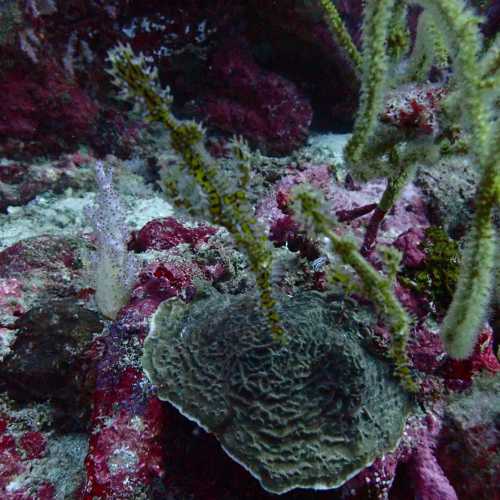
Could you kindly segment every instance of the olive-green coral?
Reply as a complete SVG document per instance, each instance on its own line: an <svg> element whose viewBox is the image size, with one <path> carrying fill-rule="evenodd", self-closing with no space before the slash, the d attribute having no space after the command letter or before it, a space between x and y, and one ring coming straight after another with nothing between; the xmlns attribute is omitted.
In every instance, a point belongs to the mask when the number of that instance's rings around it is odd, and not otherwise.
<svg viewBox="0 0 500 500"><path fill-rule="evenodd" d="M388 54L392 63L397 63L406 53L410 47L411 43L411 39L407 20L408 10L408 6L406 2L401 1L396 4L392 16L390 24L387 42Z"/></svg>
<svg viewBox="0 0 500 500"><path fill-rule="evenodd" d="M344 24L340 15L332 0L318 0L324 12L325 19L329 28L340 47L342 47L348 56L355 69L358 73L361 72L362 60L360 53L352 40L348 31Z"/></svg>
<svg viewBox="0 0 500 500"><path fill-rule="evenodd" d="M452 302L441 327L441 337L450 356L457 359L467 358L471 355L478 335L485 318L493 283L496 231L492 220L494 206L499 204L500 167L498 139L500 130L500 123L492 124L492 111L484 97L481 81L482 77L480 60L481 42L479 27L479 18L470 11L462 0L419 0L419 3L433 15L439 28L447 34L445 38L450 50L455 52L452 62L462 102L464 125L470 132L472 139L472 151L481 173L475 201L475 212L470 231L467 237L461 272Z"/></svg>
<svg viewBox="0 0 500 500"><path fill-rule="evenodd" d="M396 447L411 406L408 395L394 378L388 365L370 353L364 346L375 316L352 301L340 301L316 292L308 292L291 297L280 295L277 306L289 339L288 345L274 341L260 312L260 305L253 295L208 297L188 306L177 299L164 302L154 316L151 330L145 342L143 365L150 380L157 386L159 397L170 402L183 414L215 435L226 452L257 478L266 490L280 494L295 488L328 489L341 485L380 456Z"/></svg>
<svg viewBox="0 0 500 500"><path fill-rule="evenodd" d="M351 168L355 169L362 158L368 141L375 131L378 115L382 107L389 64L387 50L387 39L389 35L389 25L395 0L373 0L366 3L363 24L362 76L361 92L359 109L354 126L353 134L345 148L344 155Z"/></svg>
<svg viewBox="0 0 500 500"><path fill-rule="evenodd" d="M398 8L403 8L402 4L416 4L424 8L424 12L420 19L417 38L407 74L401 78L426 78L432 64L443 67L449 63L453 70L450 101L455 105L462 129L470 139L470 152L480 174L475 201L475 212L466 242L461 269L453 299L442 324L440 335L451 358L464 359L472 353L477 337L486 317L493 287L495 246L499 244L492 218L494 209L500 202L500 154L499 150L500 120L496 119L494 105L499 92L495 88L498 81L498 39L484 52L480 29L480 19L464 0L404 0L398 3ZM387 135L378 120L387 86L389 70L388 43L391 35L390 20L395 2L388 0L370 0L365 3L363 30L363 65L360 104L352 135L344 151L344 155L353 175L360 178L380 164L384 156L390 159L399 143L409 138ZM429 161L428 155L419 154L418 162ZM385 170L379 170L379 175L391 177ZM396 196L385 197L393 204ZM432 136L427 141L432 148ZM418 75L423 64L425 71ZM409 174L413 167L409 162Z"/></svg>
<svg viewBox="0 0 500 500"><path fill-rule="evenodd" d="M448 52L443 40L443 34L436 26L431 14L425 11L419 16L416 33L416 38L413 50L407 63L407 67L405 72L401 79L402 82L426 82L433 63L440 68L446 67L448 60Z"/></svg>

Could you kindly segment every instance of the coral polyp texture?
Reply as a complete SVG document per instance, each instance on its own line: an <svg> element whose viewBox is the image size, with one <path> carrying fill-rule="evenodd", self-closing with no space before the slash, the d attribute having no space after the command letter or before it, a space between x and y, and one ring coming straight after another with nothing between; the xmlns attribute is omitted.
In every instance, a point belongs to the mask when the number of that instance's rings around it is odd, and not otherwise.
<svg viewBox="0 0 500 500"><path fill-rule="evenodd" d="M170 402L183 414L215 435L226 452L257 478L266 490L278 494L297 488L327 489L340 486L383 454L393 450L400 439L411 404L408 396L391 374L389 366L369 352L366 347L372 322L370 313L351 302L327 297L315 291L290 297L281 296L278 305L289 340L286 346L273 340L265 321L260 314L258 301L250 294L226 298L217 295L196 301L189 307L178 300L169 300L163 303L153 317L151 331L145 342L143 364L147 375L157 387L159 397Z"/></svg>

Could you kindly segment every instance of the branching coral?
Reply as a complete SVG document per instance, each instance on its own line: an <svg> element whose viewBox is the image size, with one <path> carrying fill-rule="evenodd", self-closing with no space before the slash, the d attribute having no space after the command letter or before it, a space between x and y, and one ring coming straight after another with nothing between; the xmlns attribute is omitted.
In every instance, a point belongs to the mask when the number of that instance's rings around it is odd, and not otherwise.
<svg viewBox="0 0 500 500"><path fill-rule="evenodd" d="M409 326L408 316L393 294L391 279L383 277L361 255L369 257L375 246L378 226L414 173L417 164L435 164L439 153L435 126L423 134L420 129L394 129L378 120L389 87L415 78L424 79L430 66L445 67L449 60L455 72L451 83L464 128L471 135L471 150L482 174L477 193L475 218L469 236L458 286L442 328L442 337L450 355L457 358L466 357L471 352L487 306L492 285L495 238L491 213L500 196L498 149L493 138L500 137L500 125L494 133L488 98L491 82L497 78L498 42L493 43L488 53L482 54L478 19L461 0L412 1L396 3L392 0L373 0L366 3L363 27L363 48L359 55L332 3L324 0L321 4L334 35L360 73L361 85L360 105L352 136L345 149L345 159L353 175L364 180L383 175L388 178L387 188L373 215L360 253L352 241L340 238L333 232L332 222L311 193L296 191L296 215L301 218L305 229L327 237L334 252L357 272L369 294L385 315L393 333L392 355L399 375L408 389L416 389L408 368L405 349ZM157 71L148 67L143 57L136 57L129 47L120 46L110 53L111 73L125 96L137 98L144 105L148 119L163 123L168 131L172 149L178 153L182 162L171 169L165 180L165 187L178 203L194 214L209 214L213 222L226 227L239 247L245 251L258 286L262 308L276 337L283 338L283 331L272 294L270 275L272 254L265 234L255 218L245 192L249 174L242 148L236 142L235 149L241 159L239 174L232 180L225 176L203 145L204 133L197 123L177 120L170 111L171 95L159 85ZM403 56L409 47L406 20L407 6L417 4L425 8L417 28L417 40L408 65ZM426 69L416 75L415 68L424 58ZM395 275L398 263L391 257L390 274Z"/></svg>
<svg viewBox="0 0 500 500"><path fill-rule="evenodd" d="M345 50L354 66L356 71L360 72L362 64L361 56L357 48L353 42L346 27L345 26L337 9L331 0L319 0L325 14L325 18L332 33L338 44Z"/></svg>
<svg viewBox="0 0 500 500"><path fill-rule="evenodd" d="M204 131L197 123L190 121L180 121L173 116L170 110L171 98L168 89L162 89L159 83L157 70L148 67L143 57L136 57L130 47L119 46L108 54L112 67L110 72L115 78L115 83L122 88L123 95L137 98L145 105L147 117L152 121L160 121L169 132L171 148L181 157L182 164L172 170L170 177L165 178L166 188L193 214L209 214L213 222L226 228L247 256L260 293L260 302L275 337L284 340L280 319L275 309L275 302L272 295L271 276L272 254L267 236L258 223L248 202L245 190L249 179L249 173L243 161L240 165L240 172L235 181L222 174L220 167L204 147ZM243 155L243 149L236 144L235 151L237 155Z"/></svg>
<svg viewBox="0 0 500 500"><path fill-rule="evenodd" d="M433 64L444 69L448 64L448 52L443 38L443 34L436 26L430 13L425 11L419 16L417 28L415 46L406 64L406 69L401 79L408 82L417 82L426 81Z"/></svg>
<svg viewBox="0 0 500 500"><path fill-rule="evenodd" d="M493 284L495 261L495 247L498 243L492 213L494 206L500 204L500 147L498 141L491 149L483 167L483 173L476 198L476 209L463 258L463 264L454 297L443 323L441 330L441 335L449 354L454 358L461 359L469 357L473 351L478 334L484 320ZM500 137L500 121L496 128L496 137Z"/></svg>
<svg viewBox="0 0 500 500"><path fill-rule="evenodd" d="M434 17L438 26L446 35L445 39L449 51L454 54L452 61L459 93L462 99L462 109L464 125L469 130L472 137L472 149L482 175L478 187L475 204L475 213L467 243L463 264L454 298L442 326L441 335L449 354L455 358L466 358L471 354L488 305L493 278L495 247L495 230L492 217L493 208L500 200L500 147L497 142L500 135L500 124L492 125L491 116L481 88L481 73L476 70L480 64L481 42L479 31L479 19L469 11L461 0L442 0L435 2L425 0L420 2Z"/></svg>
<svg viewBox="0 0 500 500"><path fill-rule="evenodd" d="M317 194L304 187L300 186L295 189L294 196L294 214L300 221L303 227L308 227L313 234L326 236L334 253L338 255L344 263L352 267L360 278L365 289L367 296L371 298L384 315L392 333L392 344L390 354L396 365L396 373L400 378L403 384L409 391L414 392L417 388L411 375L406 354L406 345L410 324L410 320L408 315L393 293L393 280L389 277L385 277L375 270L371 264L361 255L354 240L336 235L333 229L335 222L322 210L321 201ZM390 272L394 278L399 263L393 261Z"/></svg>
<svg viewBox="0 0 500 500"><path fill-rule="evenodd" d="M361 160L368 141L374 132L378 113L381 111L388 67L388 59L386 44L389 32L389 25L391 18L391 12L394 5L394 0L374 0L366 4L363 27L362 74L362 82L360 108L355 122L353 134L346 148L345 155L348 162L355 165Z"/></svg>
<svg viewBox="0 0 500 500"><path fill-rule="evenodd" d="M440 66L445 66L449 55L454 74L451 83L454 94L451 98L460 112L463 129L470 134L471 151L481 173L475 203L475 214L467 241L458 285L451 305L442 326L441 335L450 356L464 359L471 354L488 305L493 280L495 245L495 230L492 218L493 208L498 204L500 187L499 122L494 124L493 114L495 83L498 79L498 40L494 41L487 53L483 54L479 25L480 19L460 0L419 0L400 3L419 5L425 9L418 25L416 44L405 74L396 80L401 81L425 78L433 62ZM434 144L430 137L424 142L403 134L385 132L377 120L382 108L384 95L391 82L386 81L390 66L388 51L390 14L393 3L387 0L368 1L365 8L361 99L353 134L345 150L345 157L353 173L362 179L382 175L389 177L388 188L372 218L364 245L364 253L369 254L374 244L378 225L410 177L416 163L434 163L436 157L425 152L432 152Z"/></svg>

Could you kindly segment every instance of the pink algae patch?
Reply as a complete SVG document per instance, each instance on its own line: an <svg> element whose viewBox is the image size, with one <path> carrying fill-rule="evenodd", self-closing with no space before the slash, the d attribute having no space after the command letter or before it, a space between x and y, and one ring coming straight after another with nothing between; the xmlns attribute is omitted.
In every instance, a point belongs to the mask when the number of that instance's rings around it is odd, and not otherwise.
<svg viewBox="0 0 500 500"><path fill-rule="evenodd" d="M26 433L22 435L19 441L20 446L26 454L27 459L31 459L42 458L45 454L47 442L45 438L40 432L31 431Z"/></svg>

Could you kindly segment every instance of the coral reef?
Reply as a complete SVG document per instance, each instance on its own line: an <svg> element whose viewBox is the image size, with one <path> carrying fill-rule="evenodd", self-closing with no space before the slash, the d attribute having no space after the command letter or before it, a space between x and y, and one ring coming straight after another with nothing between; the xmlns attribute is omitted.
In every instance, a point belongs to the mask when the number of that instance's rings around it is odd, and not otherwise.
<svg viewBox="0 0 500 500"><path fill-rule="evenodd" d="M499 1L474 0L148 0L0 0L0 424L0 498L7 500L111 499L234 500L319 500L496 499L499 479L498 404L500 325L499 219L500 75Z"/></svg>

